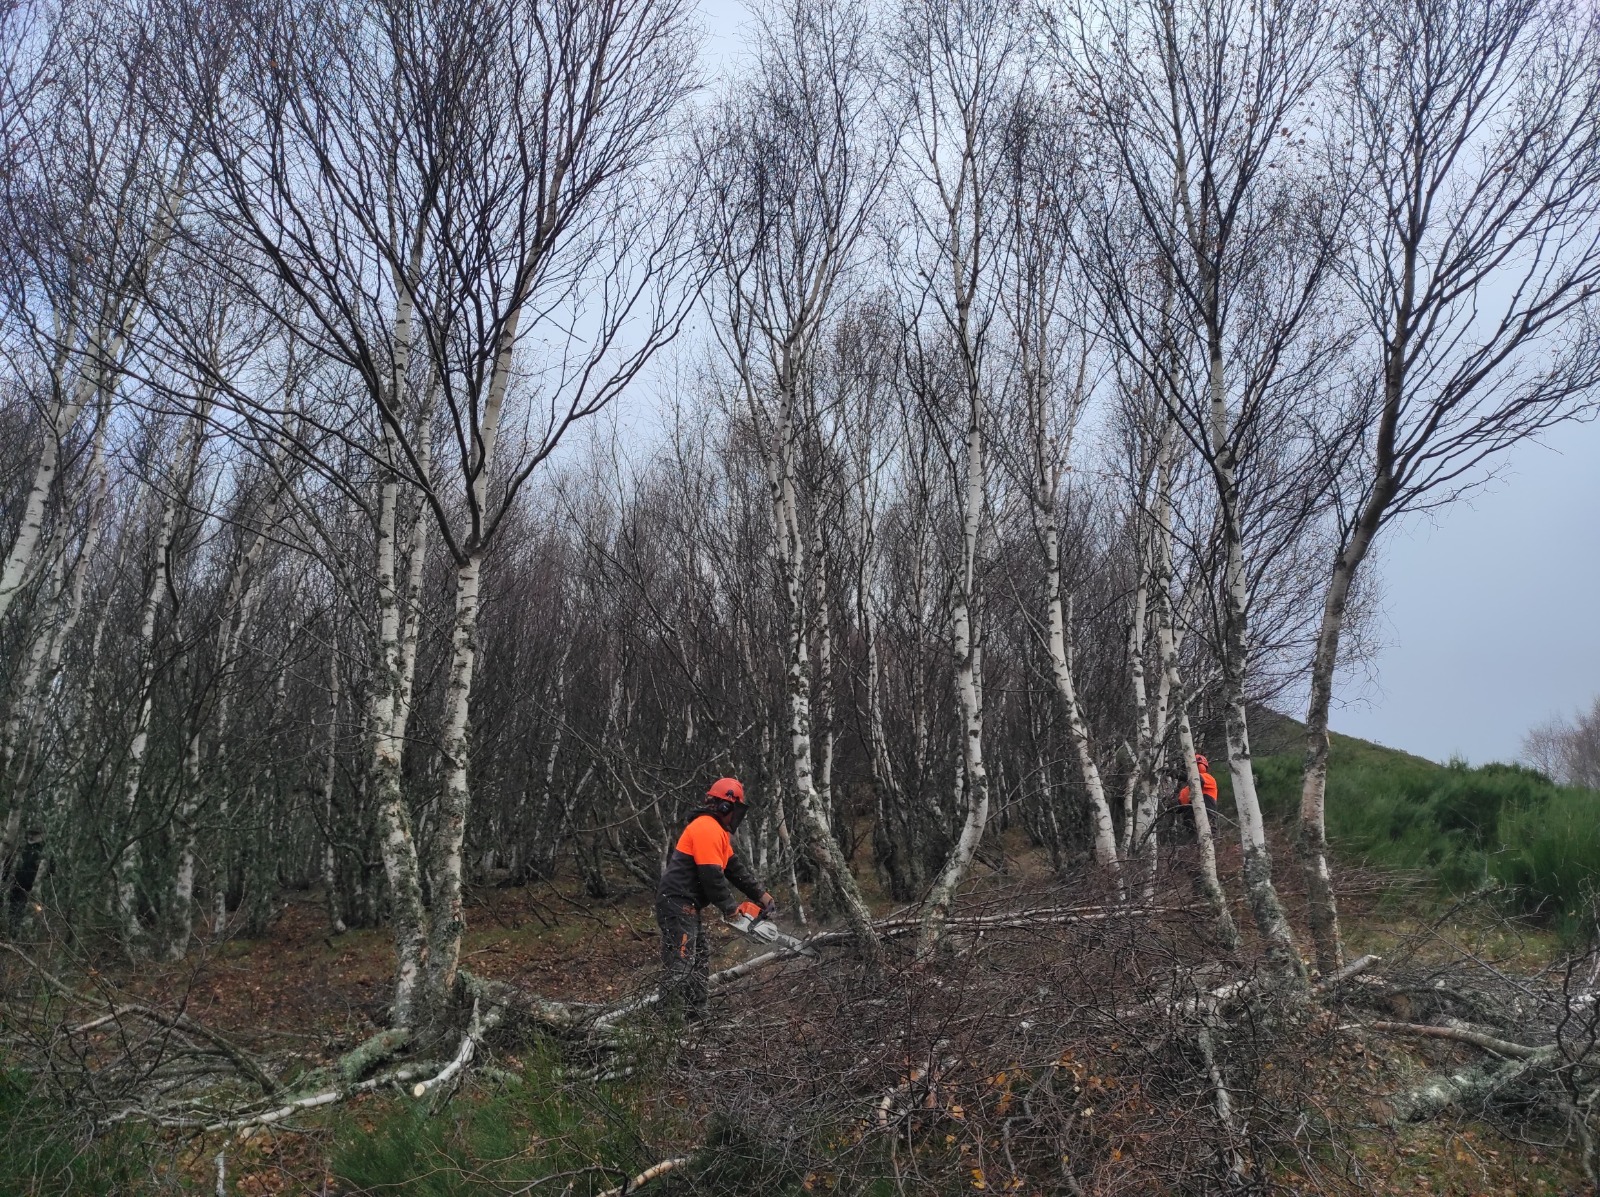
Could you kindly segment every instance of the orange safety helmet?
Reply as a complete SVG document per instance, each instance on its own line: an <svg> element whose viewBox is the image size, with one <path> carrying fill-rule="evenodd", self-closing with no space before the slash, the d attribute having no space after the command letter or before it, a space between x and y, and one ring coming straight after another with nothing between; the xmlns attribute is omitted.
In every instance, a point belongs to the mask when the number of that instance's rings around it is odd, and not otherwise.
<svg viewBox="0 0 1600 1197"><path fill-rule="evenodd" d="M1208 769L1209 763L1207 757L1200 753L1196 753L1195 759L1198 766L1202 771Z"/></svg>
<svg viewBox="0 0 1600 1197"><path fill-rule="evenodd" d="M745 804L744 788L738 779L731 777L723 777L714 782L707 792L708 798L739 804Z"/></svg>

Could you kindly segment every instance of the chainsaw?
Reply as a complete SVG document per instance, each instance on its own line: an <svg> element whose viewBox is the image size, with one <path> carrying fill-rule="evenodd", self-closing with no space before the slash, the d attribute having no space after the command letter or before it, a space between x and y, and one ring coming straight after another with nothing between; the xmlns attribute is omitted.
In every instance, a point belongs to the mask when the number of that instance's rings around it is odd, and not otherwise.
<svg viewBox="0 0 1600 1197"><path fill-rule="evenodd" d="M815 948L798 939L783 932L769 919L763 917L762 908L752 902L745 902L740 904L729 923L733 929L751 937L808 957L816 957L818 953Z"/></svg>

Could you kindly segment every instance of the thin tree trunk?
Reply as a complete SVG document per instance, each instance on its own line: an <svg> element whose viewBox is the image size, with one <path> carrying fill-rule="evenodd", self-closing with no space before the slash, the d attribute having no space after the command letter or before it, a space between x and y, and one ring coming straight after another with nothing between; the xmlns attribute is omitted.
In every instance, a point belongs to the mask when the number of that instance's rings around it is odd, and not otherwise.
<svg viewBox="0 0 1600 1197"><path fill-rule="evenodd" d="M470 796L468 776L470 694L475 664L481 556L473 555L457 571L452 665L446 693L441 749L447 764L434 838L428 957L428 991L436 1012L448 1008L454 991L464 924L462 914L462 851Z"/></svg>
<svg viewBox="0 0 1600 1197"><path fill-rule="evenodd" d="M952 608L953 649L956 665L956 686L963 739L962 764L965 817L958 838L928 896L918 940L917 956L926 957L937 945L958 887L976 853L987 823L990 791L983 756L983 713L981 695L982 653L981 627L975 626L976 573L985 493L984 449L977 397L972 397L967 441L962 570L954 588Z"/></svg>
<svg viewBox="0 0 1600 1197"><path fill-rule="evenodd" d="M396 1028L409 1028L415 1024L428 936L415 835L401 785L403 739L395 734L401 697L401 606L396 584L396 529L399 489L397 432L386 419L383 423L384 472L380 488L377 539L378 638L375 675L371 689L369 721L372 738L372 790L389 898L397 968L391 1019ZM414 239L407 278L397 280L397 299L394 329L395 356L391 371L389 406L398 421L411 349L413 303L409 283L420 269L422 241L420 230Z"/></svg>
<svg viewBox="0 0 1600 1197"><path fill-rule="evenodd" d="M1238 494L1232 450L1228 442L1221 337L1214 327L1208 334L1212 447L1221 508L1225 547L1224 585L1226 608L1223 653L1224 718L1231 779L1238 816L1246 894L1252 915L1270 956L1290 983L1303 987L1307 976L1271 876L1271 861L1253 773L1244 688L1248 657L1248 583L1245 572ZM1192 789L1194 807L1204 806L1201 791Z"/></svg>
<svg viewBox="0 0 1600 1197"><path fill-rule="evenodd" d="M0 881L8 880L25 817L28 754L22 746L33 737L38 721L38 702L53 644L59 639L57 620L52 617L64 601L69 583L64 576L66 547L63 543L59 551L52 553L46 588L49 598L41 604L45 614L37 623L23 659L23 667L4 730L3 744L0 748L0 790L7 803L7 813L0 831ZM66 616L63 612L59 622L64 623Z"/></svg>
<svg viewBox="0 0 1600 1197"><path fill-rule="evenodd" d="M1147 684L1145 657L1148 628L1151 547L1147 540L1146 529L1141 528L1136 551L1136 583L1127 642L1129 677L1135 705L1135 743L1124 801L1123 856L1130 861L1137 847L1143 848L1141 820L1147 795L1152 788L1147 783L1147 763L1154 758L1156 731Z"/></svg>
<svg viewBox="0 0 1600 1197"><path fill-rule="evenodd" d="M426 501L419 497L408 537L408 561L403 603L403 619L398 658L393 737L402 744L407 734L412 704L414 680L421 621L421 598L426 560L428 523L431 517ZM426 481L431 480L431 422L434 405L440 383L436 374L419 413L417 456L419 475Z"/></svg>
<svg viewBox="0 0 1600 1197"><path fill-rule="evenodd" d="M264 511L260 529L231 571L219 623L215 716L212 731L215 748L211 772L226 787L226 741L233 695L233 680L241 645L253 615L253 586L256 566L262 556L276 522L278 495L274 493ZM181 842L178 865L174 879L171 922L173 935L169 950L170 959L182 959L193 932L193 895L197 873L198 819L208 803L202 765L204 719L199 711L184 759L187 791L176 815ZM225 811L219 800L219 816Z"/></svg>
<svg viewBox="0 0 1600 1197"><path fill-rule="evenodd" d="M1350 589L1358 569L1371 544L1373 532L1363 520L1349 543L1336 558L1324 598L1324 608L1313 662L1306 722L1306 747L1302 784L1299 851L1306 878L1308 894L1308 920L1314 941L1318 970L1326 977L1343 966L1343 946L1327 854L1325 803L1329 747L1328 727L1334 674Z"/></svg>
<svg viewBox="0 0 1600 1197"><path fill-rule="evenodd" d="M1173 581L1173 508L1172 493L1177 427L1170 415L1164 420L1158 444L1153 511L1150 515L1148 549L1141 562L1141 596L1135 607L1135 627L1130 632L1129 651L1142 657L1146 633L1144 621L1150 613L1149 596L1153 590L1159 678L1153 714L1147 700L1141 699L1140 744L1136 766L1140 791L1135 817L1134 849L1143 859L1144 894L1147 900L1153 892L1159 866L1159 779L1169 728L1170 706L1176 695L1178 656L1182 638L1175 625L1171 597ZM1135 678L1136 692L1145 690L1142 660Z"/></svg>
<svg viewBox="0 0 1600 1197"><path fill-rule="evenodd" d="M802 589L804 549L795 479L795 442L793 380L785 369L779 413L773 430L777 442L767 464L788 619L787 669L790 721L790 754L797 798L809 832L804 838L810 852L843 901L846 916L867 959L876 962L882 949L869 911L830 826L813 778L811 697L805 604Z"/></svg>
<svg viewBox="0 0 1600 1197"><path fill-rule="evenodd" d="M331 934L343 934L347 928L341 912L339 894L335 826L335 792L338 752L338 717L340 708L341 676L338 640L336 632L329 645L329 713L327 746L322 784L323 841L321 857L324 895Z"/></svg>
<svg viewBox="0 0 1600 1197"><path fill-rule="evenodd" d="M473 526L465 556L457 561L452 667L446 693L442 750L446 768L433 843L427 953L427 996L432 1014L438 1016L453 1008L461 941L465 929L462 904L462 851L470 802L468 767L471 690L476 656L476 633L482 560L487 547L482 538L482 521L487 505L487 490L523 307L514 306L502 328L476 438L468 457L465 482ZM525 277L531 273L534 261L529 256L521 266ZM424 419L421 432L425 444L430 436Z"/></svg>
<svg viewBox="0 0 1600 1197"><path fill-rule="evenodd" d="M1157 581L1157 636L1163 671L1176 709L1179 752L1185 762L1197 837L1201 889L1217 927L1220 940L1230 950L1238 944L1238 936L1217 871L1215 844L1196 759L1196 751L1182 690L1177 640L1173 627L1169 577L1159 577ZM1153 870L1148 875L1147 886L1153 882ZM1170 575L1170 563L1163 572Z"/></svg>
<svg viewBox="0 0 1600 1197"><path fill-rule="evenodd" d="M1049 646L1054 680L1067 720L1069 736L1075 750L1089 800L1096 862L1110 871L1120 888L1121 878L1113 819L1074 682L1071 659L1067 646L1065 613L1063 607L1056 523L1052 504L1043 511L1049 629Z"/></svg>
<svg viewBox="0 0 1600 1197"><path fill-rule="evenodd" d="M832 624L827 581L827 565L825 545L821 528L822 519L814 521L812 562L815 573L815 616L818 626L818 652L815 672L818 697L818 713L821 725L821 748L817 776L818 801L833 830L835 810L833 790L834 740L834 714L832 666Z"/></svg>
<svg viewBox="0 0 1600 1197"><path fill-rule="evenodd" d="M43 441L17 534L0 569L0 620L24 585L39 542L47 501L58 471L62 444L83 409L97 392L108 393L114 378L119 375L130 335L141 307L136 296L164 250L177 219L187 178L187 156L174 175L154 224L143 256L123 280L125 293L107 295L100 320L86 346L84 358L70 389L58 384L46 413ZM71 330L63 338L63 344L76 336Z"/></svg>
<svg viewBox="0 0 1600 1197"><path fill-rule="evenodd" d="M176 534L179 499L186 502L197 470L210 398L202 398L180 444L181 482L165 497L153 551L151 583L143 601L139 626L137 656L140 662L139 701L126 763L121 808L123 822L122 843L113 868L115 906L124 940L132 948L143 938L143 928L138 917L136 883L140 854L136 825L137 803L142 783L153 703L155 662L154 644L157 616L168 585L171 554Z"/></svg>

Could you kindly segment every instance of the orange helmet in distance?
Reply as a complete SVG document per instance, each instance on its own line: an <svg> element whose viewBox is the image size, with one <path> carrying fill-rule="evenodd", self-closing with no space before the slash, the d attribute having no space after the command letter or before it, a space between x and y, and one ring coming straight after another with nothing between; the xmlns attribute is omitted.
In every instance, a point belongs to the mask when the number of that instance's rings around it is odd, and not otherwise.
<svg viewBox="0 0 1600 1197"><path fill-rule="evenodd" d="M707 792L707 797L737 804L745 805L745 798L743 786L738 779L730 777L723 777L714 782Z"/></svg>
<svg viewBox="0 0 1600 1197"><path fill-rule="evenodd" d="M1209 763L1207 758L1202 754L1197 753L1195 758L1196 762L1200 769L1204 770L1208 768Z"/></svg>

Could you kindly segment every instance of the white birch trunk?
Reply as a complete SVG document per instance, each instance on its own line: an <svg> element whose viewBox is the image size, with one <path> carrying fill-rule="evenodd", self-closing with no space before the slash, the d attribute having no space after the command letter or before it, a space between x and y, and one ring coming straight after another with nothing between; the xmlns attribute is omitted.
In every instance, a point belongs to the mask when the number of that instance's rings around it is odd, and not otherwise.
<svg viewBox="0 0 1600 1197"><path fill-rule="evenodd" d="M402 744L407 734L411 709L421 618L421 596L426 560L428 527L431 516L425 500L419 498L408 538L408 561L403 603L403 622L398 658L393 738ZM432 436L431 423L439 382L436 375L419 414L417 455L419 474L424 481L431 481Z"/></svg>
<svg viewBox="0 0 1600 1197"><path fill-rule="evenodd" d="M38 548L46 506L57 476L62 443L95 393L105 388L119 370L137 305L129 304L122 322L114 330L98 329L87 346L85 361L66 396L61 397L62 386L47 408L43 440L18 531L0 573L0 620L24 585Z"/></svg>
<svg viewBox="0 0 1600 1197"><path fill-rule="evenodd" d="M1238 936L1217 871L1214 836L1205 802L1186 705L1183 701L1177 638L1173 626L1169 579L1164 576L1157 584L1157 636L1163 671L1176 710L1179 751L1185 764L1196 831L1201 889L1213 916L1221 942L1230 950L1238 944ZM1153 885L1155 855L1152 851L1146 885L1147 893ZM1163 572L1170 576L1170 563Z"/></svg>
<svg viewBox="0 0 1600 1197"><path fill-rule="evenodd" d="M462 850L470 796L468 786L468 724L471 688L475 663L475 642L479 603L480 556L473 555L457 571L452 665L446 692L441 747L446 766L434 843L428 962L428 989L436 1010L445 1009L454 991L464 924L462 913Z"/></svg>
<svg viewBox="0 0 1600 1197"><path fill-rule="evenodd" d="M66 547L63 543L58 552L52 553L45 590L48 597L41 604L44 616L37 622L24 657L23 667L4 730L3 744L0 748L0 786L7 802L7 813L0 831L0 883L9 879L25 816L28 754L20 749L37 724L37 705L53 643L57 638L55 614L64 600L67 582L64 576Z"/></svg>
<svg viewBox="0 0 1600 1197"><path fill-rule="evenodd" d="M1209 333L1211 436L1225 541L1224 589L1227 613L1223 648L1224 714L1230 773L1238 816L1246 894L1256 927L1265 942L1269 956L1290 983L1303 987L1307 976L1272 880L1270 854L1255 784L1250 749L1244 684L1248 662L1248 623L1249 601L1233 454L1228 441L1221 340L1214 329ZM1193 791L1195 807L1204 806L1197 791Z"/></svg>
<svg viewBox="0 0 1600 1197"><path fill-rule="evenodd" d="M1022 382L1031 426L1034 518L1041 536L1045 562L1048 647L1054 681L1087 795L1096 862L1108 871L1121 893L1122 871L1112 811L1094 752L1088 725L1075 684L1070 637L1071 614L1062 589L1057 501L1060 484L1059 458L1053 444L1050 407L1054 396L1054 367L1046 347L1050 344L1050 302L1037 265L1019 263L1020 286L1028 296L1018 320L1023 361ZM1080 359L1080 375L1065 428L1065 442L1070 444L1073 419L1084 389L1085 356ZM1132 817L1124 819L1124 834L1131 832Z"/></svg>
<svg viewBox="0 0 1600 1197"><path fill-rule="evenodd" d="M812 562L816 577L815 596L815 615L818 625L818 655L815 670L819 695L819 714L822 727L820 759L817 770L817 784L819 804L832 830L834 810L832 787L834 747L832 676L832 624L829 602L825 545L821 529L822 520L815 520Z"/></svg>
<svg viewBox="0 0 1600 1197"><path fill-rule="evenodd" d="M1110 871L1120 889L1121 875L1112 813L1094 755L1088 728L1076 690L1067 644L1065 615L1062 600L1058 541L1055 515L1052 501L1043 511L1046 564L1050 655L1056 688L1067 718L1069 737L1075 750L1089 800L1096 862Z"/></svg>
<svg viewBox="0 0 1600 1197"><path fill-rule="evenodd" d="M1222 942L1230 950L1238 945L1238 931L1233 921L1217 871L1214 831L1211 823L1196 755L1196 748L1186 707L1180 706L1178 714L1178 743L1186 765L1186 779L1191 795L1190 809L1193 815L1196 833L1202 889L1212 910Z"/></svg>
<svg viewBox="0 0 1600 1197"><path fill-rule="evenodd" d="M882 670L878 640L878 618L874 594L875 574L875 546L866 515L868 501L864 468L861 500L862 512L858 528L859 569L857 603L866 664L864 692L869 764L876 798L877 818L883 835L891 839L891 850L897 857L901 852L914 853L915 847L910 841L900 842L895 835L892 812L904 812L904 797L893 767L883 713ZM906 859L898 864L902 875L911 878L916 874L916 861Z"/></svg>
<svg viewBox="0 0 1600 1197"><path fill-rule="evenodd" d="M1135 706L1135 743L1133 762L1124 797L1123 858L1131 859L1137 845L1141 844L1139 825L1145 777L1145 761L1153 754L1154 730L1145 670L1145 663L1151 570L1149 566L1149 549L1141 532L1137 568L1137 576L1127 644L1130 680Z"/></svg>
<svg viewBox="0 0 1600 1197"><path fill-rule="evenodd" d="M127 280L130 295L108 295L102 311L102 318L86 345L84 358L70 387L62 384L57 370L52 400L46 411L44 435L18 531L0 569L0 620L25 583L39 543L47 501L58 471L62 444L83 409L97 392L108 392L121 369L129 338L140 309L137 293L164 250L176 222L187 179L187 158L172 180L152 230L145 252Z"/></svg>
<svg viewBox="0 0 1600 1197"><path fill-rule="evenodd" d="M1343 967L1343 946L1327 852L1325 805L1329 749L1329 718L1334 674L1350 590L1358 567L1370 547L1373 534L1363 521L1347 547L1337 556L1324 597L1324 608L1313 662L1306 725L1306 751L1303 770L1300 816L1300 854L1308 889L1308 922L1312 933L1319 971L1326 977Z"/></svg>
<svg viewBox="0 0 1600 1197"><path fill-rule="evenodd" d="M416 1023L427 941L427 929L415 836L401 786L403 739L395 734L397 709L400 701L400 600L396 584L396 529L399 487L396 471L399 452L395 430L387 419L383 423L385 469L379 496L376 566L379 611L376 677L371 688L369 723L373 739L371 775L380 846L390 898L390 915L396 951L396 983L390 1018L396 1028L410 1028ZM411 349L413 302L409 283L421 269L422 235L418 230L409 261L409 275L396 279L395 347L388 401L393 421L399 421Z"/></svg>
<svg viewBox="0 0 1600 1197"><path fill-rule="evenodd" d="M1181 634L1174 625L1171 597L1173 581L1173 513L1172 490L1177 428L1170 416L1164 421L1158 445L1154 501L1148 528L1149 546L1141 561L1140 590L1135 606L1135 626L1130 631L1129 649L1137 658L1134 676L1136 698L1140 711L1137 769L1138 794L1133 839L1134 851L1143 859L1144 894L1147 901L1153 893L1159 866L1160 846L1158 828L1161 798L1159 780L1169 728L1170 703L1175 691ZM1159 678L1153 712L1148 700L1143 658L1152 589L1154 598Z"/></svg>
<svg viewBox="0 0 1600 1197"><path fill-rule="evenodd" d="M877 960L881 948L870 913L832 831L813 778L811 708L806 619L802 582L804 563L804 545L795 480L795 440L792 380L786 370L774 432L776 443L767 463L788 619L787 669L790 721L790 755L796 795L808 826L807 843L812 855L834 885L844 905L846 917L869 959Z"/></svg>
<svg viewBox="0 0 1600 1197"><path fill-rule="evenodd" d="M977 396L972 397L966 456L966 479L963 521L963 557L961 573L952 594L952 647L956 665L956 686L963 739L962 764L965 783L958 798L964 799L965 815L959 836L927 898L916 953L923 958L935 949L960 883L976 853L988 821L989 785L983 757L981 684L982 664L982 636L975 634L973 605L976 597L976 576L985 493L984 445Z"/></svg>
<svg viewBox="0 0 1600 1197"><path fill-rule="evenodd" d="M474 514L474 528L466 558L457 562L452 668L447 688L442 745L445 775L434 836L431 874L432 902L428 932L427 993L431 1009L437 1016L453 1006L464 924L462 902L462 851L470 798L468 770L470 702L475 661L480 577L484 546L478 538L478 524L486 505L488 477L492 468L522 311L520 306L511 311L502 331L486 394L475 451L469 455L468 494ZM525 275L532 265L529 260L523 266Z"/></svg>

